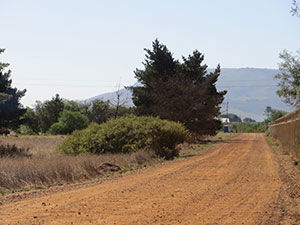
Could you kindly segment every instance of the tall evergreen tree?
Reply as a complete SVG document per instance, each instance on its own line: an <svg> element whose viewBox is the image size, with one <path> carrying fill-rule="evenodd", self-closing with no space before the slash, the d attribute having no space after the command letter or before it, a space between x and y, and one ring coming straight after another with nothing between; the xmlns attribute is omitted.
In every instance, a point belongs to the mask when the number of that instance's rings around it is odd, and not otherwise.
<svg viewBox="0 0 300 225"><path fill-rule="evenodd" d="M207 73L207 65L203 64L204 56L199 52L195 50L191 56L190 54L187 58L183 57L183 64L173 59L172 55L165 46L161 44L156 40L153 44L153 51L147 50L145 68L144 70L137 70L135 74L142 86L136 87L130 87L133 91L133 100L138 109L140 114L158 116L162 118L184 123L190 130L199 135L210 135L215 134L216 130L220 128L221 124L216 118L220 112L220 106L227 91L218 92L216 88L216 83L220 74L220 66L217 67L214 72Z"/></svg>
<svg viewBox="0 0 300 225"><path fill-rule="evenodd" d="M25 94L26 90L17 90L19 89L11 87L12 81L10 78L11 74L11 70L6 70L6 69L9 65L10 64L0 62L0 128L17 128L21 121L20 118L26 111L23 107L20 102L20 100ZM4 52L4 49L0 49L0 54Z"/></svg>
<svg viewBox="0 0 300 225"><path fill-rule="evenodd" d="M138 69L135 70L135 77L142 86L137 86L129 87L133 93L133 102L136 107L137 113L144 115L155 115L156 113L151 110L152 106L156 105L153 95L158 90L158 86L163 82L167 82L169 78L175 75L176 71L177 63L174 59L171 53L166 46L162 44L156 39L152 44L153 50L145 49L146 53L146 58L144 64L144 70Z"/></svg>

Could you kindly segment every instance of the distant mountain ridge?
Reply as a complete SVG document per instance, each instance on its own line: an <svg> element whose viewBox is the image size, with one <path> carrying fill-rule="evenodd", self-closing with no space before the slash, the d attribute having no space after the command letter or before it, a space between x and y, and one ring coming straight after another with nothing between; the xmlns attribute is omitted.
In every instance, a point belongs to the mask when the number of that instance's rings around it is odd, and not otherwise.
<svg viewBox="0 0 300 225"><path fill-rule="evenodd" d="M277 86L277 81L273 78L279 71L275 69L251 68L223 68L221 71L221 75L217 83L218 90L227 90L228 92L222 106L222 112L225 112L226 108L226 102L228 102L229 112L236 114L242 118L249 117L261 122L264 118L263 114L267 105L273 108L289 111L292 109L284 104L276 94ZM116 92L111 92L109 93L105 93L85 100L85 102L89 102L95 99L111 100L113 103L116 99ZM130 91L124 88L120 90L121 96L121 101L126 103L128 107L133 105L131 98L132 98ZM208 72L213 71L213 69L209 69Z"/></svg>

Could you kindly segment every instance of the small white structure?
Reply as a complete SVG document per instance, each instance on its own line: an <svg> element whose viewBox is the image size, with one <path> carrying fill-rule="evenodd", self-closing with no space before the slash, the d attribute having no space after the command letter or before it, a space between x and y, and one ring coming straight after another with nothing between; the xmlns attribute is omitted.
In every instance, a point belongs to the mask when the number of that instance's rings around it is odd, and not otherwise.
<svg viewBox="0 0 300 225"><path fill-rule="evenodd" d="M230 123L230 119L228 118L220 118L221 122L224 123Z"/></svg>
<svg viewBox="0 0 300 225"><path fill-rule="evenodd" d="M222 121L223 127L223 132L226 133L233 132L232 128L230 124L230 119L228 118L220 118L221 123Z"/></svg>

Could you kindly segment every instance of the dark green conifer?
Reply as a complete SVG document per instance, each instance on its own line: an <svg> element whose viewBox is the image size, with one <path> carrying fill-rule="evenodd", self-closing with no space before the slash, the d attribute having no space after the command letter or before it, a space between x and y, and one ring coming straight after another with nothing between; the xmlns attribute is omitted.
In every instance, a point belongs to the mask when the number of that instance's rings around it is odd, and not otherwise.
<svg viewBox="0 0 300 225"><path fill-rule="evenodd" d="M0 62L0 128L17 128L21 122L20 118L26 111L20 102L20 100L25 94L26 90L18 90L17 88L13 88L12 85L12 81L10 78L11 74L11 70L6 70L6 69L9 65L10 64ZM0 54L4 52L4 49L0 49Z"/></svg>
<svg viewBox="0 0 300 225"><path fill-rule="evenodd" d="M157 39L153 43L153 51L146 49L146 59L144 64L145 68L142 70L136 70L135 75L141 86L129 87L133 92L133 101L137 108L140 115L147 115L158 116L165 119L182 122L193 132L198 135L212 135L220 128L221 122L216 119L220 112L220 104L223 102L226 91L218 92L216 87L216 83L220 74L220 68L219 64L213 72L207 73L207 64L203 64L204 55L195 50L191 56L190 54L187 58L183 57L183 62L181 63L173 58L172 54L165 45L159 43Z"/></svg>

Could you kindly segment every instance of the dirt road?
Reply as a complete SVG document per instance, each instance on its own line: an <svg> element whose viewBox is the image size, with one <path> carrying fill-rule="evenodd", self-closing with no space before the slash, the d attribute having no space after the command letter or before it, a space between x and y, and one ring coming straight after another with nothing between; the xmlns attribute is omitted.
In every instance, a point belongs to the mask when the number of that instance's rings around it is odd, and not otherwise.
<svg viewBox="0 0 300 225"><path fill-rule="evenodd" d="M270 148L261 134L244 134L236 138L218 145L201 155L182 160L171 162L159 167L151 168L135 173L101 184L69 191L54 193L17 202L7 203L0 206L0 224L91 224L132 224L136 225L147 224L268 224L274 224L275 209L278 202L283 181L280 178L278 161L274 152Z"/></svg>

